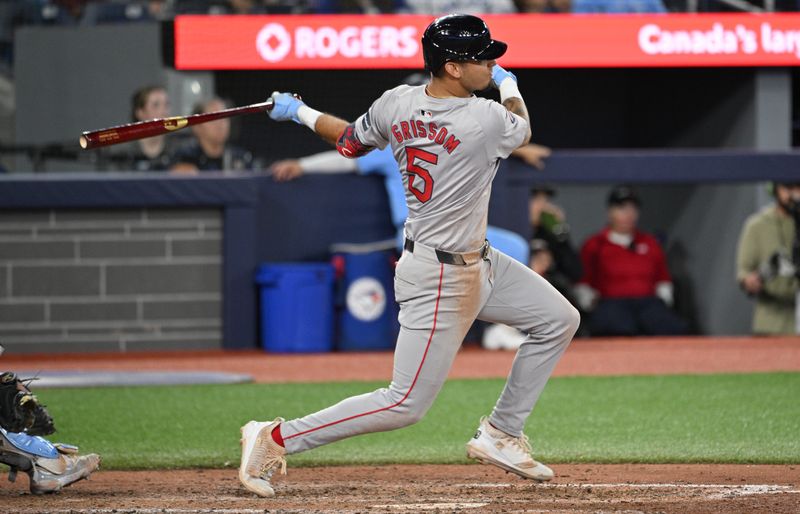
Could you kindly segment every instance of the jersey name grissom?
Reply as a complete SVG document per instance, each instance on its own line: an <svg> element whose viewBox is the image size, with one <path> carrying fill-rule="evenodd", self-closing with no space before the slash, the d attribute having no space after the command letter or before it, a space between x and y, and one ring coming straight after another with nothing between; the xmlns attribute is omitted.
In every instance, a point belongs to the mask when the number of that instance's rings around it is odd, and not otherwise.
<svg viewBox="0 0 800 514"><path fill-rule="evenodd" d="M472 96L467 98L434 98L425 93L425 86L403 86L386 91L353 125L355 138L365 146L383 148L390 144L403 180L409 213L405 226L406 236L425 245L453 252L467 252L480 249L485 239L491 184L501 159L505 158L525 140L528 123L497 102Z"/></svg>

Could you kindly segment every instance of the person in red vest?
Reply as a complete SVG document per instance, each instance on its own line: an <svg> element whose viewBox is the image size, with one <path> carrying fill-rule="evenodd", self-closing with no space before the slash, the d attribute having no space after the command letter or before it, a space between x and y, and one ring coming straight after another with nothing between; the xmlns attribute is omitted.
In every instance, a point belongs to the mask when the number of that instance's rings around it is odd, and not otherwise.
<svg viewBox="0 0 800 514"><path fill-rule="evenodd" d="M641 200L631 186L617 186L611 192L608 199L608 226L584 242L581 253L584 274L575 291L582 308L589 313L589 330L592 335L632 336L639 335L680 335L688 332L688 325L671 308L673 301L673 288L664 253L658 241L651 235L637 229Z"/></svg>

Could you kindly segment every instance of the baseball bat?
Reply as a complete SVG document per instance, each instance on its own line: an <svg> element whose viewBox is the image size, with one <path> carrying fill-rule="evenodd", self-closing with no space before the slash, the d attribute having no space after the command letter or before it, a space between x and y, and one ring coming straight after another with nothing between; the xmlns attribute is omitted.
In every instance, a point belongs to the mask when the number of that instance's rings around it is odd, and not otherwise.
<svg viewBox="0 0 800 514"><path fill-rule="evenodd" d="M206 113L184 116L178 116L142 121L91 131L83 132L79 140L82 149L91 149L118 144L140 139L152 137L174 132L183 128L220 119L253 113L270 111L274 105L271 98L264 102Z"/></svg>

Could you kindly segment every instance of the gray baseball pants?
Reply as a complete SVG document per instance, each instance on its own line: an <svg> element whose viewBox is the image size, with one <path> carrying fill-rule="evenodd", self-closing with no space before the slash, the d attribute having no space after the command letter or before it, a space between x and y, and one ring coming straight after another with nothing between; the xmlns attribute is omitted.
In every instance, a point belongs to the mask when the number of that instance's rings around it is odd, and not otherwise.
<svg viewBox="0 0 800 514"><path fill-rule="evenodd" d="M490 422L497 428L516 437L522 433L525 424L557 362L578 329L579 314L560 293L544 279L522 264L490 247L487 253L475 252L463 255L467 265L442 264L438 261L434 250L416 242L413 253L405 251L398 263L395 278L395 295L400 307L400 332L395 349L393 378L389 387L346 399L328 408L281 424L281 430L287 453L294 454L356 435L396 429L418 422L429 409L444 383L456 354L474 319L509 325L528 334L517 352L506 385L490 416Z"/></svg>

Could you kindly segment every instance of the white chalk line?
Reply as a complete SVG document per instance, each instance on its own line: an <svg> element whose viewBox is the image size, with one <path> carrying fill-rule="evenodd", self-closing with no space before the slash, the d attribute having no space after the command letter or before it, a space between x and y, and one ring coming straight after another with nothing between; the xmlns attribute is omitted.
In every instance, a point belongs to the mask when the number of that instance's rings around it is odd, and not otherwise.
<svg viewBox="0 0 800 514"><path fill-rule="evenodd" d="M727 484L698 484L676 483L574 483L536 484L528 481L516 483L469 483L453 484L453 487L488 488L507 488L523 486L532 484L537 487L554 488L571 488L576 487L581 488L665 488L688 489L752 489L767 492L775 491L784 492L800 492L791 486L786 485L764 484L743 484L739 485Z"/></svg>
<svg viewBox="0 0 800 514"><path fill-rule="evenodd" d="M422 511L427 510L452 509L472 509L484 507L490 504L487 502L453 502L451 503L420 503L398 504L393 504L371 505L371 508L376 508L402 510Z"/></svg>

